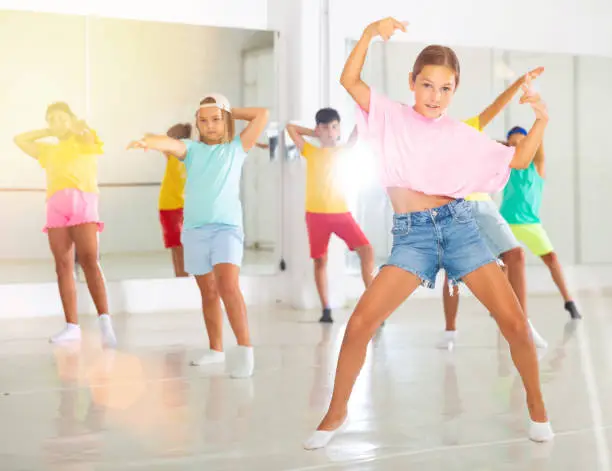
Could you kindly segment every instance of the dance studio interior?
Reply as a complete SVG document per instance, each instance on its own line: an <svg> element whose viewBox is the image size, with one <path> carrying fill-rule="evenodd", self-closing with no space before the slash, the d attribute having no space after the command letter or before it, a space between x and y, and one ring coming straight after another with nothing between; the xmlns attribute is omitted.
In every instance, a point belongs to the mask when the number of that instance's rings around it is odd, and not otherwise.
<svg viewBox="0 0 612 471"><path fill-rule="evenodd" d="M278 0L124 0L0 0L0 471L239 470L612 471L612 276L612 223L606 223L612 168L606 113L612 108L612 2L601 0L532 1Z"/></svg>

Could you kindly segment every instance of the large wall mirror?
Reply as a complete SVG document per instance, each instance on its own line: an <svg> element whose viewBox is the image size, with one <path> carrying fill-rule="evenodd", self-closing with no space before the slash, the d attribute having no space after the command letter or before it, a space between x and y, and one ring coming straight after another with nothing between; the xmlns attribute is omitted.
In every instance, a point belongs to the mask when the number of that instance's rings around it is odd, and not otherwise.
<svg viewBox="0 0 612 471"><path fill-rule="evenodd" d="M98 164L101 218L105 225L100 237L100 255L106 278L110 280L173 277L174 273L169 253L164 247L158 209L160 186L166 167L166 157L158 153L127 151L126 144L146 133L165 133L174 123L193 123L198 104L206 93L216 92L225 95L233 106L262 106L270 109L270 122L257 147L252 150L243 169L242 187L245 239L244 274L273 274L278 270L281 230L279 197L281 184L280 160L277 156L278 112L276 75L275 32L28 12L0 11L0 97L2 103L0 137L0 161L4 170L0 175L0 215L2 222L0 253L0 280L7 283L55 281L54 267L46 235L42 231L46 221L45 206L46 191L45 171L13 143L14 135L47 127L45 115L48 104L63 101L97 133L104 146Z"/></svg>
<svg viewBox="0 0 612 471"><path fill-rule="evenodd" d="M597 210L607 198L607 187L612 180L612 161L607 143L607 122L604 115L612 105L612 89L595 85L612 79L612 59L597 57L456 47L461 64L461 83L448 113L459 119L466 119L477 115L521 75L534 68L544 66L546 71L533 83L549 105L550 121L545 136L546 174L541 219L561 260L568 265L612 263L612 226L602 223ZM400 42L373 43L365 66L364 77L367 82L392 98L409 104L413 101L408 85L408 75L414 61L424 44ZM377 264L384 263L391 249L390 227L392 211L384 191L373 179L364 183L353 202L354 214L374 246ZM533 113L529 107L518 103L518 97L483 130L492 138L504 141L507 130L516 125L529 128L533 122ZM345 106L346 128L350 130L354 121L354 104L347 99ZM348 270L358 273L359 259L349 252L347 260ZM528 252L528 264L542 263ZM356 43L347 40L347 54ZM499 203L500 195L493 195Z"/></svg>

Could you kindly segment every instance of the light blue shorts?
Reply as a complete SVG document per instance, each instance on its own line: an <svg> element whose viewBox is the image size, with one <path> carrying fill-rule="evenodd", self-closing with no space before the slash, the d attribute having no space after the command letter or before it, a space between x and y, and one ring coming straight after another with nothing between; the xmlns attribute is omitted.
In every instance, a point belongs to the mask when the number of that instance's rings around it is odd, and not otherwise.
<svg viewBox="0 0 612 471"><path fill-rule="evenodd" d="M471 205L473 215L479 228L481 235L487 246L492 253L496 257L520 246L520 244L513 233L509 225L501 215L494 201L471 201L467 202Z"/></svg>
<svg viewBox="0 0 612 471"><path fill-rule="evenodd" d="M242 262L244 249L244 233L242 228L238 226L221 224L208 224L201 227L192 229L184 229L181 236L181 240L184 250L185 271L193 276L209 274L215 265L226 263L235 265L240 267Z"/></svg>

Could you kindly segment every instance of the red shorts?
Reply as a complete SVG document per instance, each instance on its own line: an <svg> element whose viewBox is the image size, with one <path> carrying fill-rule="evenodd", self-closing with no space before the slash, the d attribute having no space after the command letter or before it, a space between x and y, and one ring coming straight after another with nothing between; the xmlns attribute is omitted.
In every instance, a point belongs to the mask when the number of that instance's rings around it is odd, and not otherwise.
<svg viewBox="0 0 612 471"><path fill-rule="evenodd" d="M355 220L350 212L344 213L316 213L306 212L306 223L308 232L311 258L318 259L326 255L331 234L334 233L347 244L350 250L354 250L359 247L369 245L369 241Z"/></svg>
<svg viewBox="0 0 612 471"><path fill-rule="evenodd" d="M159 212L162 229L165 248L181 247L181 234L183 226L183 208L178 209L170 210L160 210Z"/></svg>

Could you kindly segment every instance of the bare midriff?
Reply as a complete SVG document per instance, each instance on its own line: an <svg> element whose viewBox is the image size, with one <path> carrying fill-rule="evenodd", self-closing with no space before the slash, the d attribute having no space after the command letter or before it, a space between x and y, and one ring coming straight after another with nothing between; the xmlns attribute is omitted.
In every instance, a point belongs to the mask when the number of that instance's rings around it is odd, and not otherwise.
<svg viewBox="0 0 612 471"><path fill-rule="evenodd" d="M418 212L442 206L454 201L456 199L446 196L441 196L429 195L405 188L393 187L388 187L387 192L392 204L393 209L396 214L400 214L412 212Z"/></svg>

